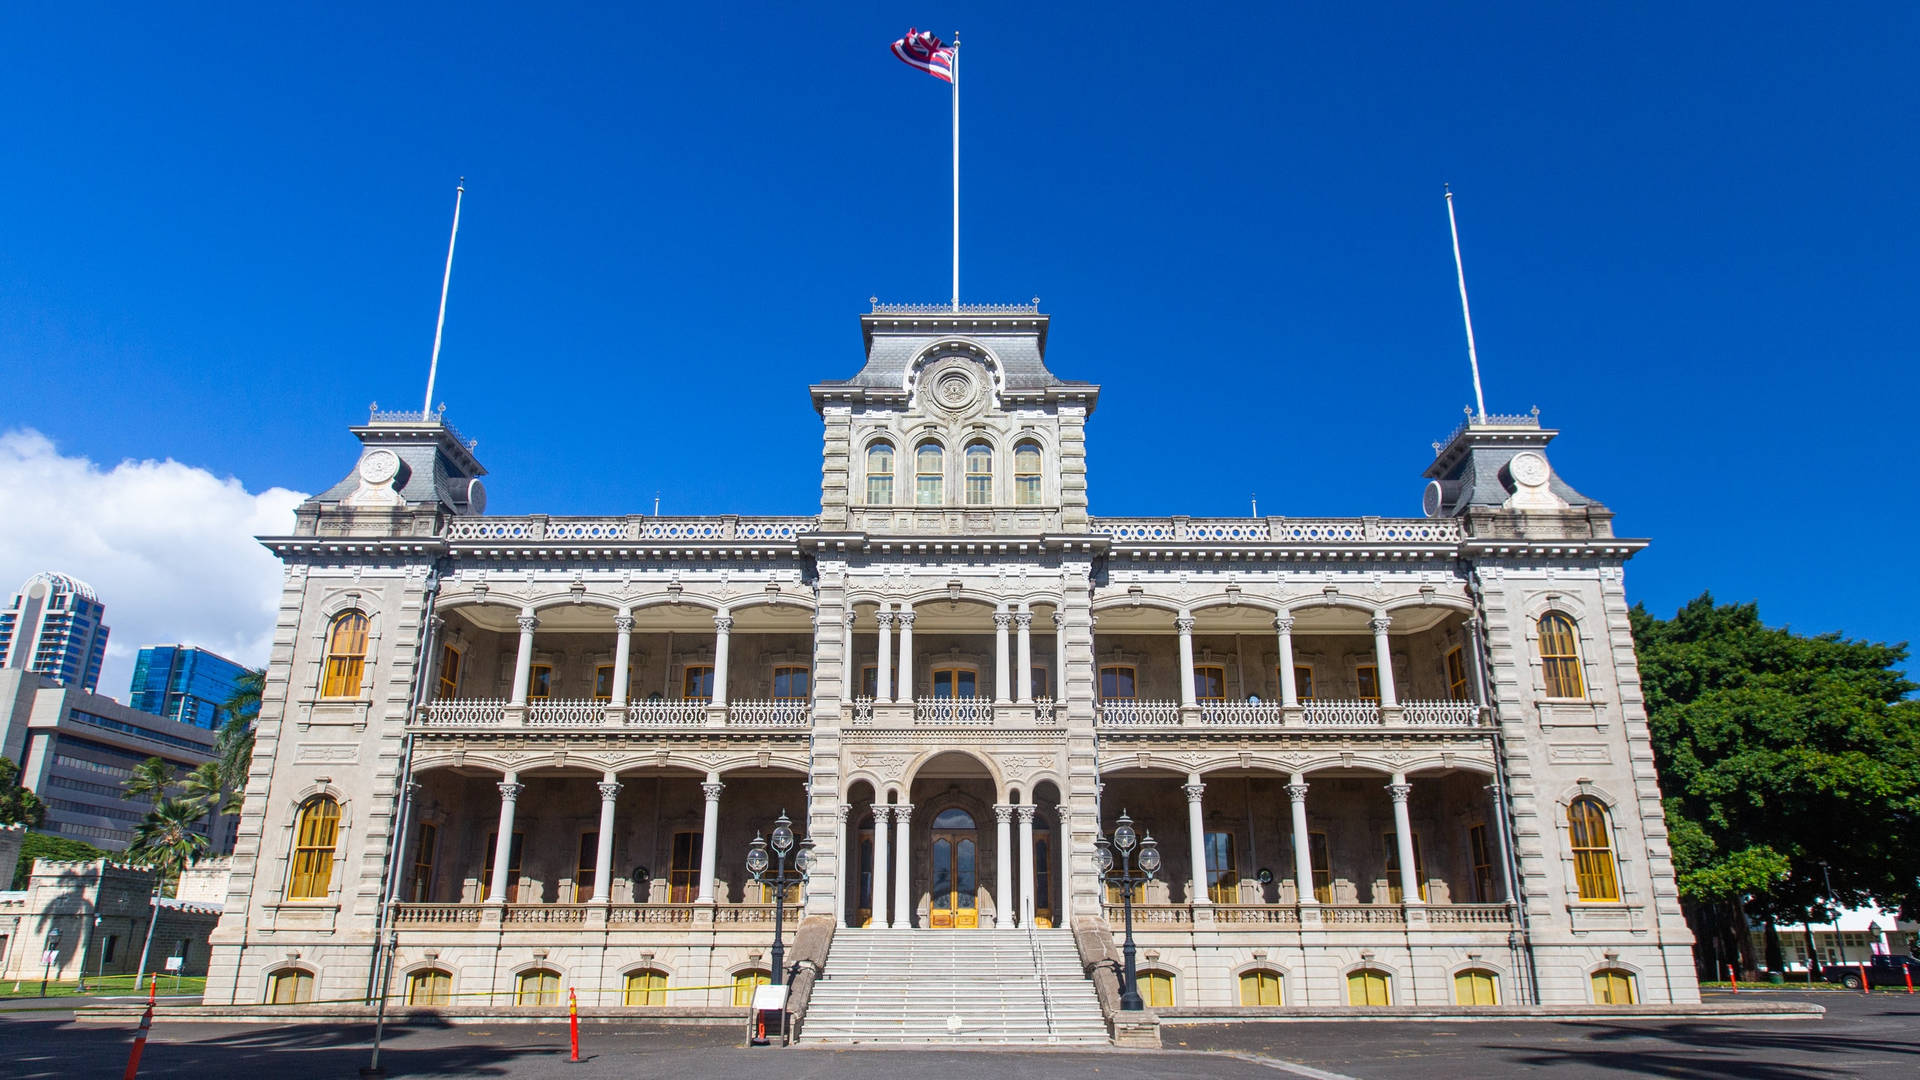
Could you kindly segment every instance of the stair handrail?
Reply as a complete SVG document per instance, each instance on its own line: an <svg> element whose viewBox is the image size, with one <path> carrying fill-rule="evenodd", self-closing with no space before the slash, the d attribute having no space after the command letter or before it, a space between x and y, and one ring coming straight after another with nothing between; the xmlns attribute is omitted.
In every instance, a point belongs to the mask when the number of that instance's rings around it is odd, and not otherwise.
<svg viewBox="0 0 1920 1080"><path fill-rule="evenodd" d="M1033 960L1040 993L1042 1009L1049 1043L1056 1043L1059 1037L1052 1012L1049 980L1042 952L1032 924L1032 918L1028 917L1024 928Z"/></svg>

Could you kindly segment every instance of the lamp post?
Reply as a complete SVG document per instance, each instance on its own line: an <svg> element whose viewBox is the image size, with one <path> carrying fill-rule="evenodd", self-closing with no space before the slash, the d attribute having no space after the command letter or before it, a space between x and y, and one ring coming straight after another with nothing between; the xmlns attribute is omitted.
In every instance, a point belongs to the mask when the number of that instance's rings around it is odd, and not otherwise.
<svg viewBox="0 0 1920 1080"><path fill-rule="evenodd" d="M1136 833L1131 818L1123 811L1111 836L1097 837L1095 855L1097 868L1104 881L1122 888L1125 933L1123 947L1124 977L1120 1006L1124 1011L1140 1011L1145 1007L1137 988L1136 949L1133 934L1132 897L1135 888L1154 878L1161 865L1161 855L1150 833L1142 837Z"/></svg>
<svg viewBox="0 0 1920 1080"><path fill-rule="evenodd" d="M789 818L783 811L774 824L769 841L757 834L750 844L746 860L747 869L755 882L775 889L775 917L771 980L773 985L785 985L783 931L784 901L786 887L806 881L811 866L813 843L810 837L796 841ZM790 853L793 860L792 868L787 865Z"/></svg>
<svg viewBox="0 0 1920 1080"><path fill-rule="evenodd" d="M51 964L57 959L61 931L57 926L49 931L45 941L45 948L43 954L43 977L40 989L40 995L43 999L46 995Z"/></svg>
<svg viewBox="0 0 1920 1080"><path fill-rule="evenodd" d="M97 912L93 919L93 941L96 946L97 959L96 978L97 984L104 985L104 966L106 950L101 941L101 926L104 918ZM84 969L81 975L81 982L84 983Z"/></svg>

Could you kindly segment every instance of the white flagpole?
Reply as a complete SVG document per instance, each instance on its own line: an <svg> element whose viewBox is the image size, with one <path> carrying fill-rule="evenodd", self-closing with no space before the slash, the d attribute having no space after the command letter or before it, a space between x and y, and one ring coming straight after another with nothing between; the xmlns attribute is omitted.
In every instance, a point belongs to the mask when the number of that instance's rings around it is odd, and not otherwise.
<svg viewBox="0 0 1920 1080"><path fill-rule="evenodd" d="M1483 425L1486 421L1485 410L1466 285L1451 191L1448 185L1445 193L1460 293L1479 421Z"/></svg>
<svg viewBox="0 0 1920 1080"><path fill-rule="evenodd" d="M960 295L959 278L959 261L960 220L959 201L960 169L959 160L960 148L959 60L960 39L956 31L953 46L953 57L951 66L952 84L953 227L952 256L952 310L958 312Z"/></svg>
<svg viewBox="0 0 1920 1080"><path fill-rule="evenodd" d="M432 401L438 358L440 353L450 278L459 221L461 203L464 190L464 177L461 177L456 190L456 202L443 281L425 401L422 412L422 421L430 419L432 414Z"/></svg>

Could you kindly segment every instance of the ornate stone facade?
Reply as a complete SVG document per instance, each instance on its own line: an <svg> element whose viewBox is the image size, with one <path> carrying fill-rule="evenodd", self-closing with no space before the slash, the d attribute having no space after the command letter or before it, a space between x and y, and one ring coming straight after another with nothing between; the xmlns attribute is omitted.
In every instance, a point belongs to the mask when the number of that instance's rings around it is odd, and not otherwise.
<svg viewBox="0 0 1920 1080"><path fill-rule="evenodd" d="M549 970L580 990L582 1004L722 1005L767 962L771 896L745 880L746 844L784 809L816 846L803 912L844 926L887 925L966 934L1035 923L1119 930L1120 906L1096 875L1095 840L1124 812L1158 840L1166 865L1133 904L1152 996L1174 1005L1331 1004L1377 992L1396 1004L1449 1004L1476 992L1504 1003L1698 1000L1677 902L1626 616L1623 565L1645 542L1613 537L1610 513L1552 472L1537 416L1470 422L1435 449L1426 519L1114 519L1089 516L1085 431L1099 387L1055 378L1044 362L1048 317L1029 306L945 310L878 305L862 319L867 363L854 378L811 388L824 424L821 514L808 518L488 517L471 448L438 417L381 418L353 430L367 449L353 474L300 509L294 535L266 539L288 568L227 911L216 938L209 1001L255 1001L368 993L377 940L397 932L396 977L424 991L511 1000Z"/></svg>

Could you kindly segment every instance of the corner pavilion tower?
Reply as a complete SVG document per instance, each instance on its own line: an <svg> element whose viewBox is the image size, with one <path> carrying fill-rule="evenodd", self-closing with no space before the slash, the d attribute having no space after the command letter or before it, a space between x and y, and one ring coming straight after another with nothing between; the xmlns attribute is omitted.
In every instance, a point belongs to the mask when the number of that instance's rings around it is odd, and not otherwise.
<svg viewBox="0 0 1920 1080"><path fill-rule="evenodd" d="M292 535L263 538L287 569L230 898L216 939L208 1002L265 1002L362 996L376 984L376 941L394 934L394 985L418 1003L544 1001L549 984L582 987L582 1006L725 1008L765 973L773 896L744 873L747 842L784 808L816 843L812 881L793 898L831 979L835 949L880 926L940 935L1068 926L1096 971L1119 931L1119 896L1098 880L1093 847L1123 810L1159 840L1165 868L1133 899L1151 1006L1696 1002L1689 936L1678 906L1628 623L1622 570L1645 542L1614 537L1611 512L1557 475L1537 416L1485 418L1456 430L1428 468L1427 518L1102 518L1090 514L1086 431L1100 388L1055 376L1046 359L1049 317L1030 305L935 308L876 304L861 320L866 358L853 377L811 387L824 426L820 514L807 517L488 517L472 447L437 415L376 416L353 431L363 448L352 474L300 507Z"/></svg>

